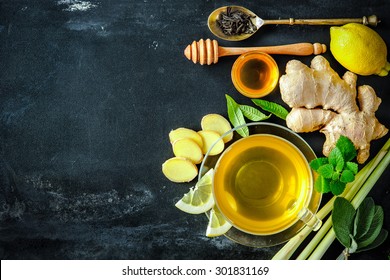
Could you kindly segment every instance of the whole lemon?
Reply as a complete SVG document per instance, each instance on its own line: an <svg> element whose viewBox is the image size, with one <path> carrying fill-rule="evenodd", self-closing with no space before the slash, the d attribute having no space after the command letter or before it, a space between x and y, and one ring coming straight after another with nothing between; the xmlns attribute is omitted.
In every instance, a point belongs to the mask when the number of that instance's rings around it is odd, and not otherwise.
<svg viewBox="0 0 390 280"><path fill-rule="evenodd" d="M331 39L330 44L330 48L331 52L337 61L343 66L350 71L360 75L370 75L375 74L381 76L386 76L390 70L390 64L387 60L387 48L384 41L376 31L362 24L356 23L350 23L339 27L330 27L330 34Z"/></svg>

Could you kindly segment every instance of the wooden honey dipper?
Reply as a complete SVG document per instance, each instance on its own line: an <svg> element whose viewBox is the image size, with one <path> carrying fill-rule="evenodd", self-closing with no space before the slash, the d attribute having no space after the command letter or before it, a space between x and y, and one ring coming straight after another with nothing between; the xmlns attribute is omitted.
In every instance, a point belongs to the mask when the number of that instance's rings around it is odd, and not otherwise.
<svg viewBox="0 0 390 280"><path fill-rule="evenodd" d="M296 55L303 56L315 54L316 55L326 52L326 45L318 43L310 44L312 43L300 43L284 45L274 46L252 47L223 47L219 46L217 41L208 39L205 40L201 39L198 42L193 40L192 44L188 45L184 51L184 55L195 63L205 64L209 65L217 63L219 57L235 55L239 55L251 51L259 51L271 54L275 54Z"/></svg>

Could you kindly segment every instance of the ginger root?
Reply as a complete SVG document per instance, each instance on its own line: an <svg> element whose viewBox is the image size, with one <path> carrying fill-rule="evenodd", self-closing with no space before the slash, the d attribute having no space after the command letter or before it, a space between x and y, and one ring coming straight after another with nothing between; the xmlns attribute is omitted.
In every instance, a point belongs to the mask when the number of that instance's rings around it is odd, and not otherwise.
<svg viewBox="0 0 390 280"><path fill-rule="evenodd" d="M176 157L181 157L185 158L189 160L195 164L198 164L202 162L203 158L203 153L202 149L196 142L189 138L183 138L176 140L172 145L173 152Z"/></svg>
<svg viewBox="0 0 390 280"><path fill-rule="evenodd" d="M217 114L207 114L202 118L201 123L202 130L209 130L217 132L220 136L227 132L231 130L232 128L229 121L221 115ZM230 133L229 133L223 137L223 142L226 143L233 139L233 132L232 132Z"/></svg>
<svg viewBox="0 0 390 280"><path fill-rule="evenodd" d="M203 146L203 142L201 136L195 131L194 130L182 127L181 127L174 130L170 131L169 136L170 143L172 144L176 141L183 138L188 138L193 140L194 141L201 147Z"/></svg>
<svg viewBox="0 0 390 280"><path fill-rule="evenodd" d="M162 172L170 181L178 183L191 182L198 174L198 169L196 165L188 159L181 157L172 157L164 162L162 165Z"/></svg>
<svg viewBox="0 0 390 280"><path fill-rule="evenodd" d="M309 132L317 130L325 134L326 140L323 146L323 153L326 157L334 147L340 135L346 136L353 142L357 152L357 161L362 164L368 159L371 140L382 138L389 130L376 119L375 114L381 102L380 98L376 96L374 89L367 85L359 86L356 93L356 85L357 77L354 73L347 71L342 78L331 68L328 61L322 56L316 56L311 62L310 68L299 61L295 60L289 61L286 66L286 74L280 78L280 89L283 101L292 108L286 119L287 126L295 132Z"/></svg>
<svg viewBox="0 0 390 280"><path fill-rule="evenodd" d="M202 138L203 142L203 148L202 146L203 154L205 154L210 150L209 155L217 155L221 153L224 149L225 145L222 139L218 140L220 136L217 132L209 130L200 130L198 132ZM212 150L211 150L209 149L213 146Z"/></svg>

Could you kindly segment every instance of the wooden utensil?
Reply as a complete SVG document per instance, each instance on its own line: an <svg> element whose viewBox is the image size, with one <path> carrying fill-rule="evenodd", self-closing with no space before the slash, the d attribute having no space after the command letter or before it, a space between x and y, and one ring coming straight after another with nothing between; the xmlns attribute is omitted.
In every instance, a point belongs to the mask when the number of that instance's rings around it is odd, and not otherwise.
<svg viewBox="0 0 390 280"><path fill-rule="evenodd" d="M326 52L326 45L318 43L310 44L312 43L300 43L274 46L252 47L225 47L219 46L217 40L201 39L198 41L193 41L192 44L188 45L184 51L184 55L195 63L205 64L209 65L217 63L219 57L235 55L239 55L251 51L259 51L271 54L279 54L292 55L305 56L314 54L317 55Z"/></svg>

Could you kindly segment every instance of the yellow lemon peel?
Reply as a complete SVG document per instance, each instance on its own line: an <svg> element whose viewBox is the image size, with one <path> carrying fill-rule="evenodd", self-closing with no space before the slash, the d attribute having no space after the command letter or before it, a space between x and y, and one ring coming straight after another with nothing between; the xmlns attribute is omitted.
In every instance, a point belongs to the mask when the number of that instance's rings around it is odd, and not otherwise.
<svg viewBox="0 0 390 280"><path fill-rule="evenodd" d="M348 70L357 74L365 76L375 74L381 76L387 76L390 69L390 64L387 60L387 48L385 42L378 33L369 27L358 23L351 23L338 27L335 26L330 28L330 35L331 39L330 44L330 50L337 61Z"/></svg>

